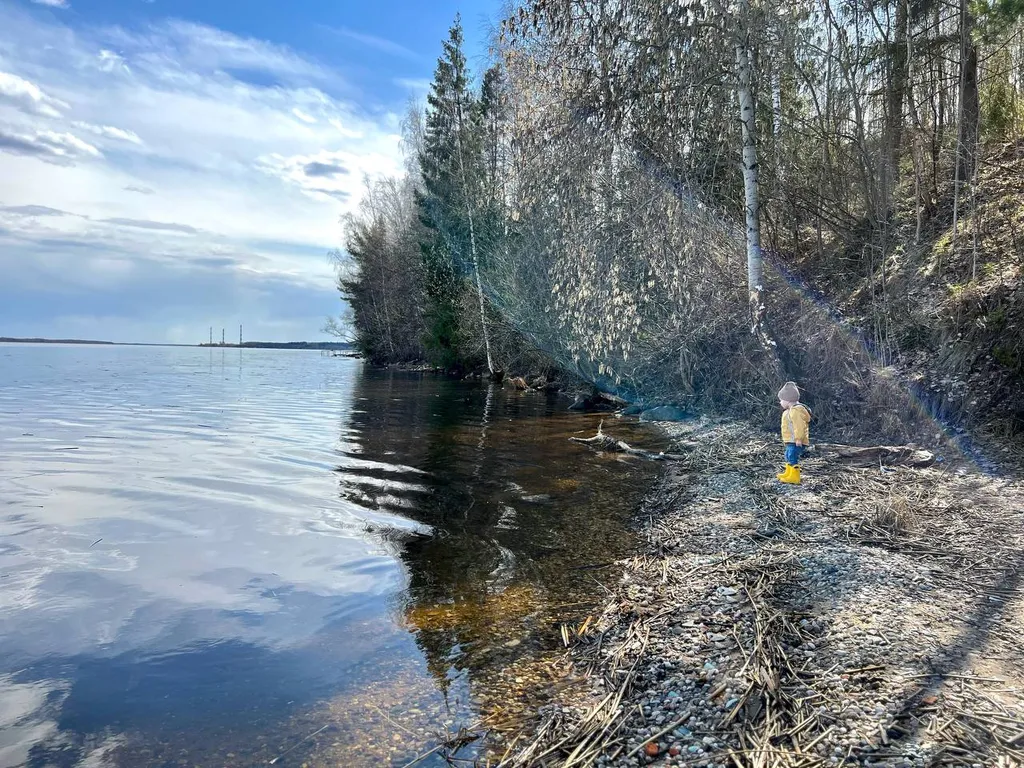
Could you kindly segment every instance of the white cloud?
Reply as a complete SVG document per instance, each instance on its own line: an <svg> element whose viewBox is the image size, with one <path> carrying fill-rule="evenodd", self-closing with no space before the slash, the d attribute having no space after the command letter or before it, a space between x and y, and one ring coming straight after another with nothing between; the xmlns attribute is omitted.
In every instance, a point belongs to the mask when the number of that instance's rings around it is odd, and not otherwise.
<svg viewBox="0 0 1024 768"><path fill-rule="evenodd" d="M198 234L198 230L188 225L169 222L164 222L148 220L129 219L116 217L102 220L102 222L118 226L131 227L142 229L155 230L169 232L181 233L192 235Z"/></svg>
<svg viewBox="0 0 1024 768"><path fill-rule="evenodd" d="M130 71L123 57L113 51L106 49L101 49L96 56L99 68L103 71L108 72L123 72L128 73Z"/></svg>
<svg viewBox="0 0 1024 768"><path fill-rule="evenodd" d="M47 263L57 257L42 242L119 256L119 263L145 265L155 252L190 264L204 258L204 277L215 262L232 274L274 276L275 284L333 292L333 274L324 253L340 244L339 216L356 204L363 191L363 177L396 173L401 169L397 114L364 111L337 74L287 48L187 22L166 22L139 29L73 28L0 5L0 68L9 73L0 100L0 201L11 210L69 212L65 216L0 214L5 282L13 286L27 258ZM71 291L90 280L88 270L54 266L47 278ZM304 334L315 337L319 323Z"/></svg>
<svg viewBox="0 0 1024 768"><path fill-rule="evenodd" d="M327 123L338 132L339 135L347 139L359 139L363 138L363 134L358 130L356 130L346 124L337 118L330 118Z"/></svg>
<svg viewBox="0 0 1024 768"><path fill-rule="evenodd" d="M249 72L273 75L288 85L311 83L340 85L340 79L331 71L283 46L266 41L238 36L212 27L184 20L170 19L151 26L142 31L114 28L105 31L106 39L117 52L110 50L103 51L107 59L117 59L124 65L144 68L152 76L161 77L169 75L207 75L218 73L240 76L243 81Z"/></svg>
<svg viewBox="0 0 1024 768"><path fill-rule="evenodd" d="M140 137L133 131L121 129L113 126L97 125L90 123L80 121L76 121L72 124L77 128L87 131L102 137L115 139L135 144L142 144Z"/></svg>
<svg viewBox="0 0 1024 768"><path fill-rule="evenodd" d="M273 153L260 158L260 166L264 172L304 191L315 199L331 198L345 202L358 197L363 187L362 178L374 175L374 169L388 163L391 158L372 154L356 154L346 151L322 150L316 153L287 156Z"/></svg>
<svg viewBox="0 0 1024 768"><path fill-rule="evenodd" d="M28 113L55 118L61 116L58 107L67 108L66 104L47 95L35 83L13 74L0 71L0 100L8 103Z"/></svg>
<svg viewBox="0 0 1024 768"><path fill-rule="evenodd" d="M21 206L0 206L0 214L7 214L19 216L61 216L68 215L68 212L39 205L23 205Z"/></svg>
<svg viewBox="0 0 1024 768"><path fill-rule="evenodd" d="M37 4L52 7L65 9L71 6L66 0L33 0L31 1Z"/></svg>
<svg viewBox="0 0 1024 768"><path fill-rule="evenodd" d="M420 57L415 52L391 40L377 36L360 32L344 27L330 27L331 31L345 38L390 55L408 59L417 59Z"/></svg>
<svg viewBox="0 0 1024 768"><path fill-rule="evenodd" d="M0 154L5 153L34 157L46 162L61 164L70 164L82 157L100 157L101 153L97 148L72 134L64 132L60 133L48 130L38 131L30 135L12 132L0 127Z"/></svg>
<svg viewBox="0 0 1024 768"><path fill-rule="evenodd" d="M426 95L432 85L432 81L428 79L402 78L396 78L394 84L413 92L418 98Z"/></svg>

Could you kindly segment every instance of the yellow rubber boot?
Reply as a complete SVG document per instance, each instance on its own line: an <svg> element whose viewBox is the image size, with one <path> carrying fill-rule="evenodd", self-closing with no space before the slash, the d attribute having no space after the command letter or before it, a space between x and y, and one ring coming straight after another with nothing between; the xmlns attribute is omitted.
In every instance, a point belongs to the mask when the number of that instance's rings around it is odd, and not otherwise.
<svg viewBox="0 0 1024 768"><path fill-rule="evenodd" d="M788 479L791 475L794 468L791 464L786 464L785 468L783 472L777 474L777 479L782 482L788 482Z"/></svg>
<svg viewBox="0 0 1024 768"><path fill-rule="evenodd" d="M801 484L801 473L799 468L795 466L791 466L788 473L781 478L781 482L789 484Z"/></svg>

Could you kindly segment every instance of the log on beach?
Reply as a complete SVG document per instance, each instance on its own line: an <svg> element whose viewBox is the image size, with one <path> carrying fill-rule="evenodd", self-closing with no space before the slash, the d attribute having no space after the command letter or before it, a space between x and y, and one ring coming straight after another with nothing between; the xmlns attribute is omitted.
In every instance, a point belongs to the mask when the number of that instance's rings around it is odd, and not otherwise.
<svg viewBox="0 0 1024 768"><path fill-rule="evenodd" d="M925 468L933 465L938 461L932 452L909 446L875 446L863 447L824 443L817 443L811 453L827 460L855 466L875 466L879 465L902 466L914 468Z"/></svg>

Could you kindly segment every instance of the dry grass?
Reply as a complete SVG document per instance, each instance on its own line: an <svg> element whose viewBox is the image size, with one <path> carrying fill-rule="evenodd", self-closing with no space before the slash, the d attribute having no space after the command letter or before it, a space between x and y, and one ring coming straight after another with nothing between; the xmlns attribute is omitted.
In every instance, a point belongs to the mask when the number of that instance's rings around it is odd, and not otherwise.
<svg viewBox="0 0 1024 768"><path fill-rule="evenodd" d="M888 488L888 494L868 505L873 509L859 527L858 532L863 533L871 532L891 538L905 537L914 529L924 508L931 504L925 489L917 487L901 487L897 486Z"/></svg>

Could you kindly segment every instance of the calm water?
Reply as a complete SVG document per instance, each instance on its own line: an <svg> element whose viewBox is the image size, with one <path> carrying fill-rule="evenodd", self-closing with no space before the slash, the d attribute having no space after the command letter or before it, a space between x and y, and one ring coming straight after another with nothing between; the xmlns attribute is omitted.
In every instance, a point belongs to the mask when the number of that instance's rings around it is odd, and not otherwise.
<svg viewBox="0 0 1024 768"><path fill-rule="evenodd" d="M287 751L276 765L402 765L436 744L439 733L488 718L499 729L544 698L545 663L557 650L560 623L583 620L615 568L601 567L629 550L628 521L651 479L652 466L591 452L566 437L594 433L596 418L566 413L566 400L423 375L377 372L354 361L305 352L155 348L0 345L0 766L245 766L265 764ZM653 438L630 424L615 423L615 435L649 446Z"/></svg>

